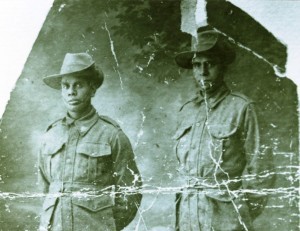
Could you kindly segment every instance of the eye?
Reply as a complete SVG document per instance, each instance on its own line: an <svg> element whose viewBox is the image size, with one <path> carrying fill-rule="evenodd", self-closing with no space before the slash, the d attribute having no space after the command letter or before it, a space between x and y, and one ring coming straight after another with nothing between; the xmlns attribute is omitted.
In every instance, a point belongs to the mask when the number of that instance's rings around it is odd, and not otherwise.
<svg viewBox="0 0 300 231"><path fill-rule="evenodd" d="M201 67L201 63L200 62L191 63L193 64L193 67L199 67L197 68Z"/></svg>
<svg viewBox="0 0 300 231"><path fill-rule="evenodd" d="M69 85L65 83L62 83L61 86L62 89L68 89L69 87Z"/></svg>
<svg viewBox="0 0 300 231"><path fill-rule="evenodd" d="M81 88L82 86L82 84L80 83L76 83L75 86L75 88Z"/></svg>
<svg viewBox="0 0 300 231"><path fill-rule="evenodd" d="M212 61L207 61L203 64L208 68L210 68L214 67L216 63Z"/></svg>

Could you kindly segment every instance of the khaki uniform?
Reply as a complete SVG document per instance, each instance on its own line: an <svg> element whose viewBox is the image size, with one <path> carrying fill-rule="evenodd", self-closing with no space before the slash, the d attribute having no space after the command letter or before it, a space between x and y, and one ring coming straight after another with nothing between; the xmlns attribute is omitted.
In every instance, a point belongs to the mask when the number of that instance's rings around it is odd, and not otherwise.
<svg viewBox="0 0 300 231"><path fill-rule="evenodd" d="M40 230L69 231L84 230L98 231L110 230L108 231L120 230L129 224L134 217L141 201L141 194L131 193L132 186L141 187L141 182L140 175L135 162L131 145L127 137L117 125L108 118L99 116L93 108L90 113L83 118L75 121L68 116L56 122L49 127L43 138L39 159L40 178L44 186L44 191L47 195L44 202L41 217ZM122 190L128 193L118 193Z"/></svg>
<svg viewBox="0 0 300 231"><path fill-rule="evenodd" d="M255 193L255 190L259 190L270 186L272 180L264 176L270 167L271 157L267 151L261 151L259 129L253 102L241 94L233 93L224 85L208 99L199 96L185 104L180 111L180 122L175 135L176 143L176 154L180 164L180 172L186 183L182 192L177 198L177 229L181 231L240 230L253 230L252 221L261 211L266 201L266 197ZM250 193L244 193L248 188Z"/></svg>

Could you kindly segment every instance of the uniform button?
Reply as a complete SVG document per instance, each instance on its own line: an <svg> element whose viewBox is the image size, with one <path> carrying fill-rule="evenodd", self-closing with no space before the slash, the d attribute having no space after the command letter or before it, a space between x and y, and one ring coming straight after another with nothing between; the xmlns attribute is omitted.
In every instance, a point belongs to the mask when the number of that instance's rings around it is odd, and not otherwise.
<svg viewBox="0 0 300 231"><path fill-rule="evenodd" d="M197 121L196 126L199 127L200 125L199 121L198 123Z"/></svg>
<svg viewBox="0 0 300 231"><path fill-rule="evenodd" d="M71 159L67 159L66 162L66 163L70 164L68 163L71 163Z"/></svg>
<svg viewBox="0 0 300 231"><path fill-rule="evenodd" d="M97 153L92 153L91 156L97 156Z"/></svg>

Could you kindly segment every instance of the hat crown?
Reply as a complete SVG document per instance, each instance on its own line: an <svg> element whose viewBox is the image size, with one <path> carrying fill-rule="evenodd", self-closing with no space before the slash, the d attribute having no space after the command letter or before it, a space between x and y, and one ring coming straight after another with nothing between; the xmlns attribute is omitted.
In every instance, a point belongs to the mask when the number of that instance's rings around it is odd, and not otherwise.
<svg viewBox="0 0 300 231"><path fill-rule="evenodd" d="M76 76L92 82L98 89L102 84L104 79L104 75L101 69L97 68L93 59L89 54L85 53L67 53L63 61L59 74L52 75L44 77L43 80L45 84L55 89L61 89L61 81L62 77L70 75Z"/></svg>
<svg viewBox="0 0 300 231"><path fill-rule="evenodd" d="M89 54L85 53L67 53L65 56L60 72L60 74L65 74L79 71L84 69L94 64L94 62L92 58Z"/></svg>
<svg viewBox="0 0 300 231"><path fill-rule="evenodd" d="M235 59L236 55L235 50L228 41L227 37L210 26L207 26L198 28L196 37L192 36L191 47L190 51L181 52L176 55L175 60L178 66L188 69L192 69L193 67L192 62L192 58L197 54L208 54L213 55L219 57L220 61L225 65L232 63Z"/></svg>
<svg viewBox="0 0 300 231"><path fill-rule="evenodd" d="M200 52L202 51L206 51L210 49L215 46L218 41L219 39L220 41L220 37L218 32L211 30L207 31L202 31L197 33L197 37L192 37L191 50L192 51Z"/></svg>

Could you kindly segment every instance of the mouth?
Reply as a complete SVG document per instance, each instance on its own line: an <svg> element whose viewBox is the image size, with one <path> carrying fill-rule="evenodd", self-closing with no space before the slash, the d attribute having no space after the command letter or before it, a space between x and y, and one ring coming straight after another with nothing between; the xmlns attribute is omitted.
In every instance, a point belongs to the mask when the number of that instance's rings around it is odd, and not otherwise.
<svg viewBox="0 0 300 231"><path fill-rule="evenodd" d="M78 100L70 100L69 99L68 104L74 106L80 104L80 101Z"/></svg>
<svg viewBox="0 0 300 231"><path fill-rule="evenodd" d="M211 87L212 87L213 84L212 81L208 80L200 80L199 82L202 86Z"/></svg>

